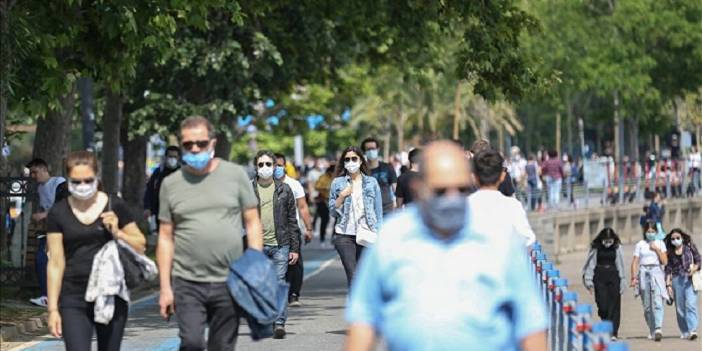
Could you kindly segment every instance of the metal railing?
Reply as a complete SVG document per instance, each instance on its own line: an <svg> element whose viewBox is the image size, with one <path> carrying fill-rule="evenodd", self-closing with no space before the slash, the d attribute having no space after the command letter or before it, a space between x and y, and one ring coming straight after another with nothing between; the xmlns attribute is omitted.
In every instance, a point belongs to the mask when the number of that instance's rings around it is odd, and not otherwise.
<svg viewBox="0 0 702 351"><path fill-rule="evenodd" d="M568 290L568 280L560 277L560 272L542 249L542 245L537 241L529 249L529 262L533 276L538 285L548 309L549 318L548 339L549 350L554 351L629 351L629 346L624 342L612 342L613 324L609 321L604 321L593 323L593 306L588 304L578 304L578 294Z"/></svg>

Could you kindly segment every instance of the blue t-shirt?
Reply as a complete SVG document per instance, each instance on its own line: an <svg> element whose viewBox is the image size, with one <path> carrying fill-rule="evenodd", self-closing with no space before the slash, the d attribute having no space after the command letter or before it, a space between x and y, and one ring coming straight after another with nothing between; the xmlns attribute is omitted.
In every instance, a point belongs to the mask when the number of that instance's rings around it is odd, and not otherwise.
<svg viewBox="0 0 702 351"><path fill-rule="evenodd" d="M386 342L390 350L517 350L521 341L529 335L546 330L548 323L545 305L530 271L523 241L508 233L477 234L468 227L449 240L439 239L422 223L420 214L416 206L409 206L407 210L388 221L381 230L378 242L364 253L351 290L346 317L350 324L360 323L372 326Z"/></svg>

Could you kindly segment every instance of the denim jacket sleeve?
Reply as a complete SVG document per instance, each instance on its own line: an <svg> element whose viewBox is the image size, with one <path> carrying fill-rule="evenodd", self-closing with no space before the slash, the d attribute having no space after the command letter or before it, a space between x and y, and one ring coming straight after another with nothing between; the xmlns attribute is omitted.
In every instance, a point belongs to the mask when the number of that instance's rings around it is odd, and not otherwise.
<svg viewBox="0 0 702 351"><path fill-rule="evenodd" d="M338 177L333 180L330 189L329 196L328 205L330 213L334 218L339 218L343 215L342 210L344 209L336 209L336 201L338 196L339 190L342 180L343 179Z"/></svg>
<svg viewBox="0 0 702 351"><path fill-rule="evenodd" d="M379 231L382 226L383 218L382 197L381 190L375 178L370 177L375 193L375 209L377 222L377 226L376 230Z"/></svg>

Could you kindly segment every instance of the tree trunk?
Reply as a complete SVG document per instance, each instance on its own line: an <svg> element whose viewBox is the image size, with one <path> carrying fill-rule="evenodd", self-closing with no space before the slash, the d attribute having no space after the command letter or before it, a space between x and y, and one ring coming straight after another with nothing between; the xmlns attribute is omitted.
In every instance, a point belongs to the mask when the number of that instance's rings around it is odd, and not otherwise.
<svg viewBox="0 0 702 351"><path fill-rule="evenodd" d="M40 158L45 160L49 166L49 171L54 175L59 175L63 174L63 162L70 150L71 133L73 117L75 113L74 107L75 99L75 91L71 90L70 92L59 98L60 106L58 110L54 110L48 111L45 117L38 120L37 125L33 148L33 158Z"/></svg>
<svg viewBox="0 0 702 351"><path fill-rule="evenodd" d="M80 108L82 124L82 141L83 149L88 150L94 150L95 117L93 99L93 82L92 78L85 77L78 80L77 85L78 85L80 100Z"/></svg>
<svg viewBox="0 0 702 351"><path fill-rule="evenodd" d="M455 141L459 139L459 128L461 116L461 81L459 80L456 84L454 100L453 132L452 137Z"/></svg>
<svg viewBox="0 0 702 351"><path fill-rule="evenodd" d="M397 140L398 152L400 152L401 153L404 149L404 131L407 117L401 109L398 120L396 123Z"/></svg>
<svg viewBox="0 0 702 351"><path fill-rule="evenodd" d="M11 64L10 60L12 53L10 52L9 37L9 33L10 11L15 2L13 1L4 0L0 2L0 150L2 150L5 144L6 121L8 113L9 83L8 77L10 76ZM0 176L6 175L9 170L7 169L8 165L4 153L0 152ZM0 210L5 214L5 208L4 203ZM4 226L0 226L0 230L4 233ZM5 242L4 237L0 237L3 243Z"/></svg>
<svg viewBox="0 0 702 351"><path fill-rule="evenodd" d="M148 138L143 135L135 136L130 139L128 133L129 128L128 123L126 118L122 131L121 139L124 150L124 162L122 191L124 200L128 203L130 209L135 210L134 217L143 221L143 198L145 190L146 180L146 153Z"/></svg>
<svg viewBox="0 0 702 351"><path fill-rule="evenodd" d="M556 124L555 129L556 127L555 134L555 148L560 158L561 152L561 116L560 112L556 112Z"/></svg>
<svg viewBox="0 0 702 351"><path fill-rule="evenodd" d="M231 139L225 131L217 132L217 142L215 148L215 154L216 156L225 160L229 160L230 159L232 143ZM223 117L219 119L224 129L230 133L234 133L232 126L234 122L233 116L227 117Z"/></svg>
<svg viewBox="0 0 702 351"><path fill-rule="evenodd" d="M115 92L108 88L106 99L105 112L103 118L103 138L102 161L102 180L104 192L116 194L120 191L119 186L119 173L120 137L122 118L123 99L119 92Z"/></svg>
<svg viewBox="0 0 702 351"><path fill-rule="evenodd" d="M571 99L569 99L567 110L566 133L567 151L571 158L574 154L575 146L574 148L574 143L573 128L575 119L575 115L574 111L575 107Z"/></svg>
<svg viewBox="0 0 702 351"><path fill-rule="evenodd" d="M639 124L637 118L630 118L626 120L628 125L627 129L627 133L626 133L629 137L629 154L630 160L637 161L639 160Z"/></svg>

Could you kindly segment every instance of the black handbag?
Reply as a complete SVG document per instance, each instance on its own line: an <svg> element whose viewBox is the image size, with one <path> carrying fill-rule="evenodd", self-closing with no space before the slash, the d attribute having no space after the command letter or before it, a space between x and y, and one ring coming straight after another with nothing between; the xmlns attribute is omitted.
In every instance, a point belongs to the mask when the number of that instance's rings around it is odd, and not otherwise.
<svg viewBox="0 0 702 351"><path fill-rule="evenodd" d="M140 264L135 257L134 253L130 252L129 248L126 248L115 239L118 250L119 258L123 268L125 282L128 289L132 290L143 284L146 280ZM112 204L111 206L112 199L111 195L108 195L108 201L107 212L112 211Z"/></svg>

